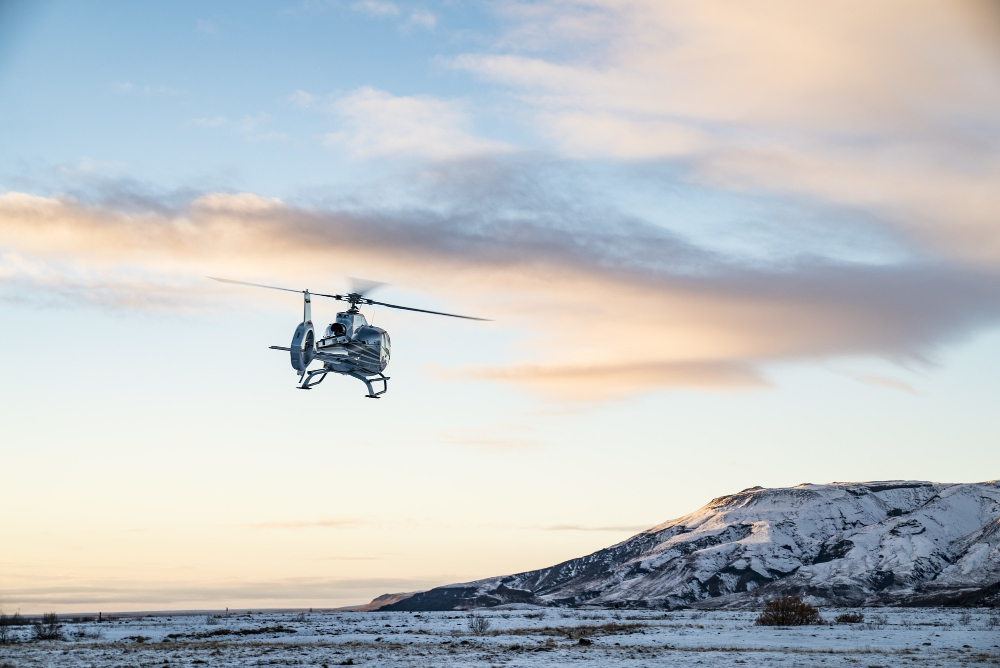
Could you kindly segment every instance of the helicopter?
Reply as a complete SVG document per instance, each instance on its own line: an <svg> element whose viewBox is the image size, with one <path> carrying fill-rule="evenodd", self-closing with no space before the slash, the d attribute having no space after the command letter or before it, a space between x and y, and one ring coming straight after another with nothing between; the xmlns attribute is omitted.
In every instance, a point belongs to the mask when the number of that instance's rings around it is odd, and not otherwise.
<svg viewBox="0 0 1000 668"><path fill-rule="evenodd" d="M490 321L486 319L389 304L367 298L364 294L384 284L376 282L353 279L352 292L345 294L325 294L216 277L206 277L219 282L298 293L302 293L304 301L303 320L296 328L289 347L270 345L270 349L290 352L291 366L299 373L298 389L309 390L319 385L330 372L362 380L368 391L367 398L377 399L387 392L389 378L383 374L390 360L391 340L387 331L369 324L359 309L359 305L377 305L389 308L478 321ZM315 296L329 298L349 303L351 307L346 311L338 312L334 322L328 325L323 336L317 339L312 320L311 298ZM322 366L311 370L307 367L314 361L322 361ZM381 389L376 392L373 384L381 383Z"/></svg>

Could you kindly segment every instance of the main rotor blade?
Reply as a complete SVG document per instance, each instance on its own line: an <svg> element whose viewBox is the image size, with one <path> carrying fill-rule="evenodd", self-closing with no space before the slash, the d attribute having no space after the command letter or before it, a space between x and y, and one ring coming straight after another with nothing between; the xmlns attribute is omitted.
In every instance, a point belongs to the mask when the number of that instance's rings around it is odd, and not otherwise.
<svg viewBox="0 0 1000 668"><path fill-rule="evenodd" d="M283 291L299 293L301 294L306 291L266 285L216 277L207 276L212 280L226 283L250 286Z"/></svg>
<svg viewBox="0 0 1000 668"><path fill-rule="evenodd" d="M353 277L348 277L352 293L364 295L382 286L387 285L383 282L368 279Z"/></svg>
<svg viewBox="0 0 1000 668"><path fill-rule="evenodd" d="M310 293L311 296L325 297L347 302L371 305L381 305L390 308L458 318L480 321L493 321L488 319L434 311L390 304L369 299L356 295L349 296L320 293ZM226 283L284 291L303 294L307 291L266 285L248 282L209 276L210 279Z"/></svg>
<svg viewBox="0 0 1000 668"><path fill-rule="evenodd" d="M364 299L364 303L370 304L381 305L389 308L412 311L458 318L480 321L493 321L490 319L481 318L447 313L402 306L385 303L368 299Z"/></svg>
<svg viewBox="0 0 1000 668"><path fill-rule="evenodd" d="M229 279L208 276L210 279L226 283L250 286L304 294L306 291L259 284ZM346 301L344 296L310 292L310 296L319 296L331 298L339 300Z"/></svg>

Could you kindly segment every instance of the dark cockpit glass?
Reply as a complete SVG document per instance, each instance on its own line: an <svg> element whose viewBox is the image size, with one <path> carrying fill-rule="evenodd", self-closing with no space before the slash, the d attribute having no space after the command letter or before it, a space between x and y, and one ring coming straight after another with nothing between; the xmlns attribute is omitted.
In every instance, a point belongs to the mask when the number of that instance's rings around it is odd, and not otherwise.
<svg viewBox="0 0 1000 668"><path fill-rule="evenodd" d="M330 325L331 335L334 336L346 336L346 328L343 324L339 323L333 323Z"/></svg>

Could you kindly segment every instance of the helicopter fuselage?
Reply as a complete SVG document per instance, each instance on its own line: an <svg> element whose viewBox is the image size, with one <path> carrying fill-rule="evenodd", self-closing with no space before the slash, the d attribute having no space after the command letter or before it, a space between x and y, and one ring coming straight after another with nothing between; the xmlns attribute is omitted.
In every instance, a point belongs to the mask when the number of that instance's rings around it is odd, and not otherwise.
<svg viewBox="0 0 1000 668"><path fill-rule="evenodd" d="M388 377L382 373L386 368L390 359L391 341L387 331L370 325L353 303L350 310L337 313L336 320L327 327L322 337L316 337L311 315L311 294L304 290L304 309L303 320L296 328L289 347L275 346L270 348L289 352L291 365L300 376L299 389L310 389L321 382L329 372L353 377L365 383L369 398L377 398L386 392ZM310 365L315 361L321 362L323 366L309 370ZM382 383L382 391L375 391L373 383Z"/></svg>
<svg viewBox="0 0 1000 668"><path fill-rule="evenodd" d="M324 336L316 341L315 346L316 358L321 360L328 370L336 372L342 370L345 366L352 367L361 372L371 374L378 374L385 370L389 362L391 350L391 339L385 330L368 324L364 315L358 312L337 312L336 321L327 327Z"/></svg>

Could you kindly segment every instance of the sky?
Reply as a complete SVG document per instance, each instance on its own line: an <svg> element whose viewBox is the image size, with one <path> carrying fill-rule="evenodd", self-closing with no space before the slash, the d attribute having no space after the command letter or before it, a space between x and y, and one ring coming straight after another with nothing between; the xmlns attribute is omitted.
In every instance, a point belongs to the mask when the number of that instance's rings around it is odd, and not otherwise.
<svg viewBox="0 0 1000 668"><path fill-rule="evenodd" d="M344 606L393 593L544 567L600 549L745 487L892 479L974 482L1000 477L1000 104L1000 12L994 2L907 0L868 2L609 0L162 2L7 2L0 1L0 352L0 609L21 613ZM267 347L287 344L302 315L299 296L211 282L208 275L323 292L344 292L353 276L387 283L371 296L387 302L490 318L480 323L367 307L366 316L393 336L389 394L370 402L357 381L337 377L302 393L286 356ZM313 321L331 321L340 303L315 299Z"/></svg>

